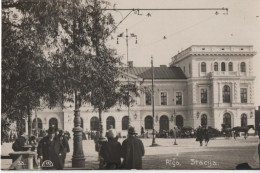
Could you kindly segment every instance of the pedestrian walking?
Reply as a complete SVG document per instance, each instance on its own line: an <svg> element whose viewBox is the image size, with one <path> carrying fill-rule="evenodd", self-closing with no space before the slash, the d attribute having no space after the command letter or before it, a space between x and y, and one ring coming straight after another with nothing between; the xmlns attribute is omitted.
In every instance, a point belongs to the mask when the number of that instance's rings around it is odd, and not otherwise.
<svg viewBox="0 0 260 173"><path fill-rule="evenodd" d="M85 133L86 136L86 140L89 140L89 132L87 127Z"/></svg>
<svg viewBox="0 0 260 173"><path fill-rule="evenodd" d="M200 125L197 130L197 134L196 141L199 141L200 142L200 146L204 145L203 144L203 130Z"/></svg>
<svg viewBox="0 0 260 173"><path fill-rule="evenodd" d="M205 146L207 146L210 139L210 136L209 131L207 126L204 130L204 134Z"/></svg>
<svg viewBox="0 0 260 173"><path fill-rule="evenodd" d="M70 152L70 149L67 137L66 138L65 134L63 130L60 130L59 133L59 138L63 146L62 156L62 160L63 166L63 168L65 164L66 154Z"/></svg>
<svg viewBox="0 0 260 173"><path fill-rule="evenodd" d="M142 155L143 157L145 152L143 142L134 135L136 135L134 127L129 127L128 132L128 138L123 141L122 146L123 165L123 168L126 169L142 169Z"/></svg>
<svg viewBox="0 0 260 173"><path fill-rule="evenodd" d="M99 144L100 133L101 132L97 131L94 138L95 147L95 151L98 152L99 152L99 147L100 149Z"/></svg>
<svg viewBox="0 0 260 173"><path fill-rule="evenodd" d="M121 144L118 142L116 138L117 134L111 128L107 133L107 137L108 141L104 142L102 145L100 152L100 156L104 158L104 164L105 162L104 169L116 169L120 168L121 164L122 150Z"/></svg>
<svg viewBox="0 0 260 173"><path fill-rule="evenodd" d="M143 139L144 137L144 132L145 134L144 129L142 125L141 130L141 135Z"/></svg>
<svg viewBox="0 0 260 173"><path fill-rule="evenodd" d="M38 157L41 161L42 163L41 165L43 169L52 169L61 170L63 169L62 158L63 146L59 138L55 135L56 133L56 131L54 127L50 127L48 131L48 136L44 137L39 143L37 151Z"/></svg>

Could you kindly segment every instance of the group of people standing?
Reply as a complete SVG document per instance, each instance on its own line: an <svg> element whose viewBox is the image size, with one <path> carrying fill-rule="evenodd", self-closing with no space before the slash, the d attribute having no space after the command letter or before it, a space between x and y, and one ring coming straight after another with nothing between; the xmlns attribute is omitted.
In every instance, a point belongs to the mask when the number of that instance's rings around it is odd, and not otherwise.
<svg viewBox="0 0 260 173"><path fill-rule="evenodd" d="M196 141L199 141L200 142L200 146L203 146L203 140L205 140L205 146L207 146L210 139L209 132L207 127L203 127L199 126L197 130L197 134Z"/></svg>
<svg viewBox="0 0 260 173"><path fill-rule="evenodd" d="M134 128L133 127L129 127L128 132L128 137L122 142L122 146L121 144L118 140L116 132L114 129L109 129L106 134L107 140L107 141L103 143L100 149L100 155L104 160L104 164L103 168L106 169L142 169L142 156L144 156L145 150L144 151L144 146L141 140L136 136L137 134Z"/></svg>

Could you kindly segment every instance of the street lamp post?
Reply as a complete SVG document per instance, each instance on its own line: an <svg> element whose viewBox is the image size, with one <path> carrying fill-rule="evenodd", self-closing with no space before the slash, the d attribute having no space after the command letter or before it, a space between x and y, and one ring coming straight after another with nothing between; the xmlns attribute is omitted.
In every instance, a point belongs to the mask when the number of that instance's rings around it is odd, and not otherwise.
<svg viewBox="0 0 260 173"><path fill-rule="evenodd" d="M118 34L117 38L117 44L119 44L119 40L118 38L123 37L121 38L125 37L127 50L127 77L128 93L128 115L129 121L128 123L130 127L131 125L130 109L129 96L130 95L129 86L129 65L128 61L129 59L129 55L128 46L129 38L134 38L132 37L136 38L136 40L135 44L137 44L137 37L136 35L132 33L129 36L128 33L128 29L126 29L126 37L125 35L124 37L122 32L119 36Z"/></svg>
<svg viewBox="0 0 260 173"><path fill-rule="evenodd" d="M173 145L178 145L176 140L177 136L177 131L175 126L174 128L175 136L175 140Z"/></svg>
<svg viewBox="0 0 260 173"><path fill-rule="evenodd" d="M153 57L151 57L151 61L152 73L152 109L153 123L153 131L152 135L153 135L152 143L151 147L158 146L158 144L156 144L155 139L155 129L154 127L155 125L154 126L155 122L154 118L155 120L154 102L154 74L153 61Z"/></svg>
<svg viewBox="0 0 260 173"><path fill-rule="evenodd" d="M79 168L85 167L85 159L83 151L82 142L82 129L80 125L81 125L81 120L79 107L78 100L78 93L76 89L75 90L75 102L74 119L74 123L73 134L74 132L73 147L74 147L73 150L72 163L72 167L81 167Z"/></svg>
<svg viewBox="0 0 260 173"><path fill-rule="evenodd" d="M177 136L177 130L176 123L176 119L175 121L174 132L175 136L174 134L175 138L173 146L174 145L178 145L176 140ZM175 118L176 118L176 111L175 108L173 113Z"/></svg>
<svg viewBox="0 0 260 173"><path fill-rule="evenodd" d="M99 145L98 150L99 165L99 169L102 169L104 164L104 158L100 156L101 147L106 140L106 139L103 135L103 131L102 116L102 109L104 108L105 102L102 102L102 108L99 108L99 131L100 135L98 141L98 147Z"/></svg>

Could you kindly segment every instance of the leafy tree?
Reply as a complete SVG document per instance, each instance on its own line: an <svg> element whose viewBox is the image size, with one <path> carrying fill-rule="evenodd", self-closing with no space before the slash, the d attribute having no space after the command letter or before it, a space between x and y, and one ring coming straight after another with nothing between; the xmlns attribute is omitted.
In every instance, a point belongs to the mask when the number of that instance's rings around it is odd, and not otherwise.
<svg viewBox="0 0 260 173"><path fill-rule="evenodd" d="M19 120L16 122L21 122L24 115L31 115L32 110L39 106L39 99L46 94L46 81L45 83L46 74L44 70L48 63L44 55L42 47L44 45L46 34L51 35L46 32L43 22L40 21L40 17L45 16L37 12L37 9L32 7L43 3L39 2L25 1L18 0L20 1L2 1L2 44L2 110L1 114L7 114L8 118ZM29 119L29 126L31 125L30 118Z"/></svg>

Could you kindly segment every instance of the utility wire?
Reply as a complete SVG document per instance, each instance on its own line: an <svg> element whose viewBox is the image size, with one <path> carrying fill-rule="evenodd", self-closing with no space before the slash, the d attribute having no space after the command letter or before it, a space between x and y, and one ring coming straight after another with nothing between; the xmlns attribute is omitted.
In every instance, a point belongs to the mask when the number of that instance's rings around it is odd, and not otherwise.
<svg viewBox="0 0 260 173"><path fill-rule="evenodd" d="M215 15L211 16L198 22L183 29L175 32L168 35L164 35L167 36L167 39L172 36L178 33L180 33L195 26L200 24L204 22L205 22L213 17L215 17L213 16ZM153 42L142 46L143 47L144 47L156 44L159 42L163 41L165 39L161 39L157 40Z"/></svg>
<svg viewBox="0 0 260 173"><path fill-rule="evenodd" d="M145 11L146 10L151 11L149 10L154 11L186 11L184 10L189 11L204 11L202 10L206 11L219 10L225 10L228 14L228 8L224 8L225 7L221 8L150 8L152 9L148 8L136 8L138 9L132 8L133 9L129 8L118 8L120 9L112 8L114 9L104 8L100 10L109 11L119 11L117 10L124 11L129 11L130 9L130 12L116 25L106 37L107 38L128 16L134 11L136 11L139 15L139 11L141 10Z"/></svg>
<svg viewBox="0 0 260 173"><path fill-rule="evenodd" d="M130 11L118 24L114 27L106 37L106 38L120 25L130 14L134 11Z"/></svg>
<svg viewBox="0 0 260 173"><path fill-rule="evenodd" d="M211 10L223 10L228 11L228 8L224 8L225 7L221 8L136 8L138 9L132 8L132 9L130 8L126 9L128 8L123 9L125 8L117 9L100 9L103 10L108 10L117 11L115 10L128 11L130 10L135 11L144 10L159 11L166 11L181 10L206 10L206 11Z"/></svg>

